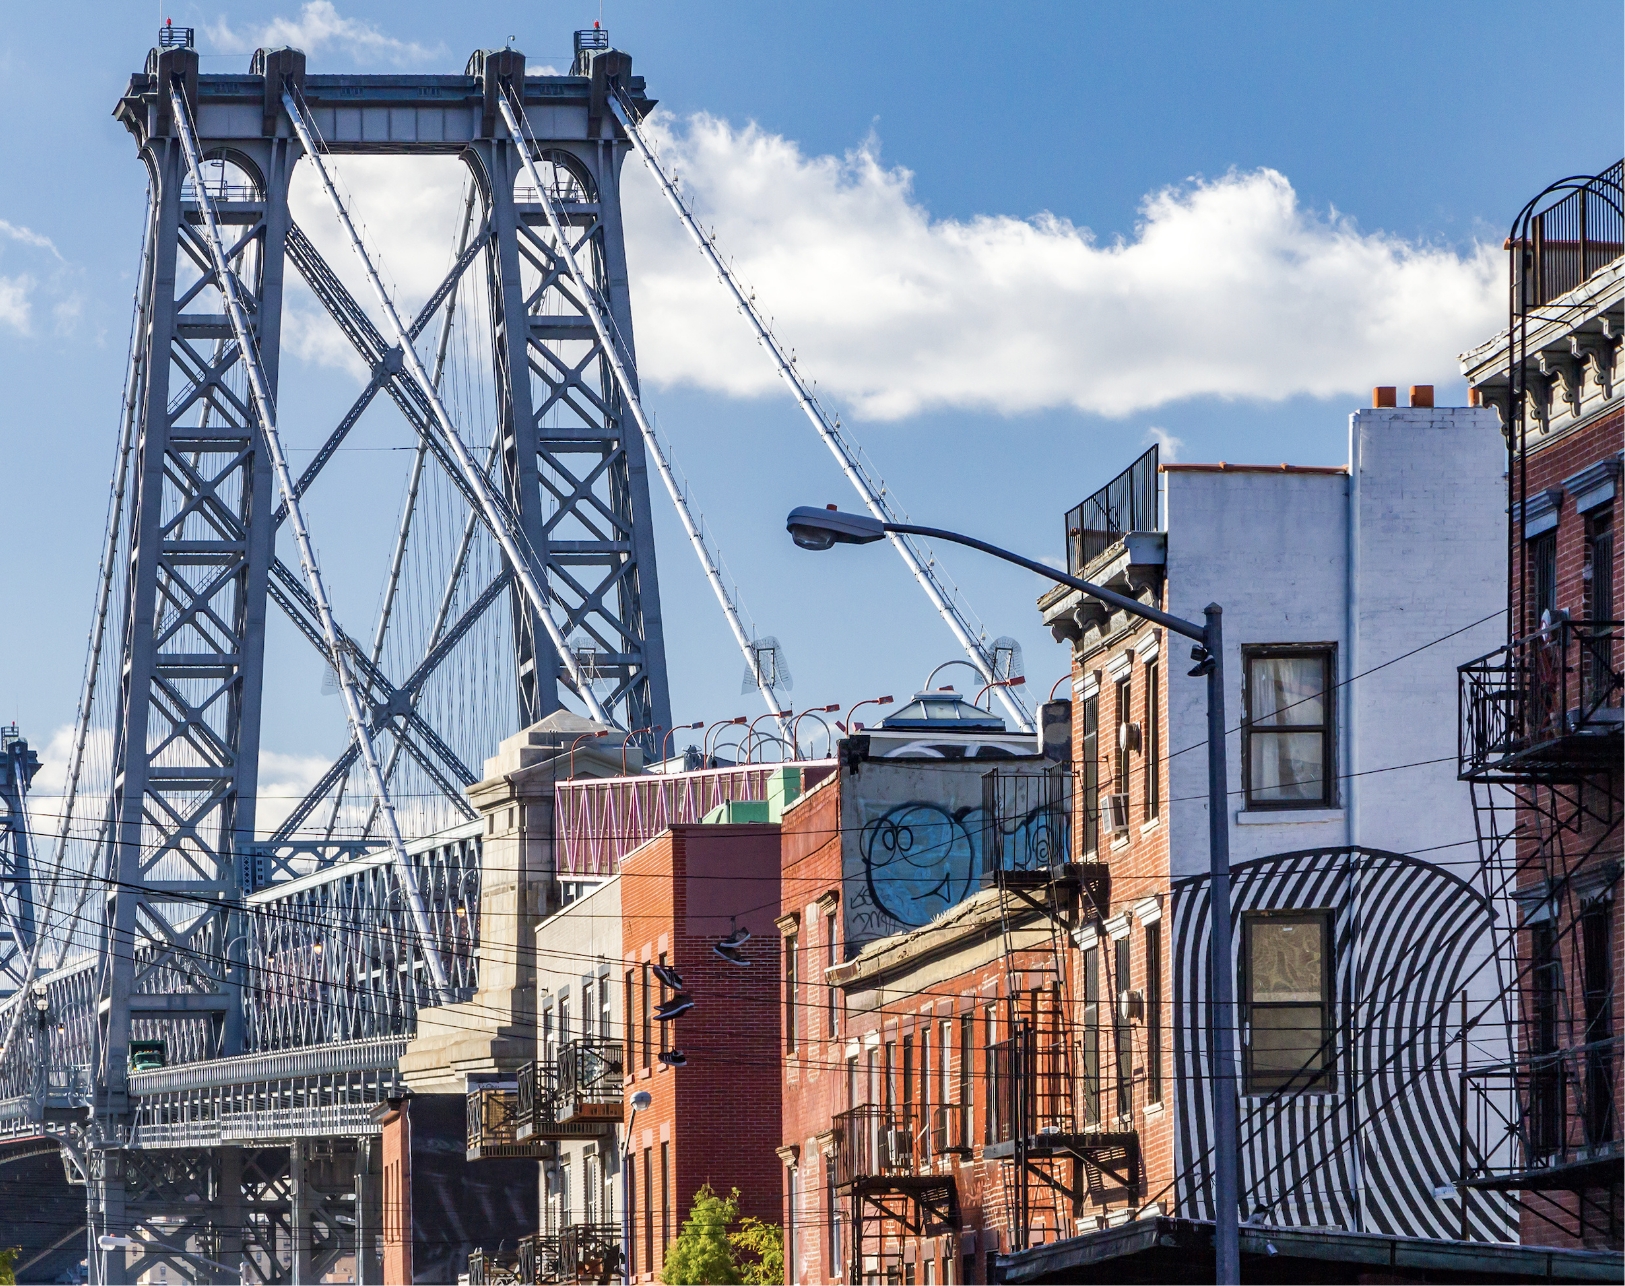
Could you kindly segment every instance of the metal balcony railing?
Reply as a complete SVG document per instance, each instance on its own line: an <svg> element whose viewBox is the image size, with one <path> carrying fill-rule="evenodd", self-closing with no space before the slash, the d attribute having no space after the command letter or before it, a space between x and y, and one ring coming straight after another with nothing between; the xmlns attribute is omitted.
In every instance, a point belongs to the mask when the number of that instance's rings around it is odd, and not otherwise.
<svg viewBox="0 0 1625 1286"><path fill-rule="evenodd" d="M480 1248L469 1254L468 1286L516 1286L526 1280L521 1274L520 1264L514 1259L500 1259L488 1255Z"/></svg>
<svg viewBox="0 0 1625 1286"><path fill-rule="evenodd" d="M1159 447L1153 446L1113 480L1066 514L1068 573L1080 577L1091 563L1132 531L1159 531L1158 484Z"/></svg>
<svg viewBox="0 0 1625 1286"><path fill-rule="evenodd" d="M1031 1032L1023 1032L989 1046L985 1052L988 1109L984 1142L992 1144L1010 1142L1024 1132L1027 1137L1047 1132L1072 1133L1080 1119L1073 1100L1073 1085L1066 1056L1059 1039L1046 1032L1043 1040Z"/></svg>
<svg viewBox="0 0 1625 1286"><path fill-rule="evenodd" d="M1468 1186L1489 1189L1576 1189L1616 1182L1625 1148L1620 1141L1619 1105L1615 1095L1615 1079L1621 1057L1625 1055L1625 1039L1617 1036L1582 1046L1524 1057L1485 1068L1470 1068L1463 1076L1463 1091L1469 1116L1462 1142L1462 1179Z"/></svg>
<svg viewBox="0 0 1625 1286"><path fill-rule="evenodd" d="M513 1085L503 1086L480 1086L467 1094L467 1159L471 1161L488 1159L539 1158L546 1151L544 1136L531 1135L522 1139L518 1134L518 1092Z"/></svg>
<svg viewBox="0 0 1625 1286"><path fill-rule="evenodd" d="M1076 775L1062 768L1044 772L1013 773L994 770L983 775L983 858L990 871L1019 871L1035 873L1055 871L1070 860L1072 808Z"/></svg>
<svg viewBox="0 0 1625 1286"><path fill-rule="evenodd" d="M557 1102L556 1119L561 1125L576 1121L619 1121L623 1115L624 1045L619 1041L590 1037L571 1041L561 1049L557 1066Z"/></svg>
<svg viewBox="0 0 1625 1286"><path fill-rule="evenodd" d="M899 1105L860 1105L836 1116L837 1147L835 1157L836 1183L841 1189L873 1179L929 1176L953 1158L971 1153L970 1113L963 1104L922 1105L907 1103Z"/></svg>
<svg viewBox="0 0 1625 1286"><path fill-rule="evenodd" d="M558 1283L561 1278L560 1247L561 1237L555 1234L533 1233L521 1238L518 1247L518 1279L522 1286L542 1286L549 1283Z"/></svg>
<svg viewBox="0 0 1625 1286"><path fill-rule="evenodd" d="M559 1239L560 1281L574 1283L608 1283L618 1278L620 1263L620 1226L614 1223L575 1224L564 1229Z"/></svg>
<svg viewBox="0 0 1625 1286"><path fill-rule="evenodd" d="M1589 775L1620 763L1622 722L1621 622L1564 620L1458 668L1458 736L1459 776L1474 781L1558 780Z"/></svg>

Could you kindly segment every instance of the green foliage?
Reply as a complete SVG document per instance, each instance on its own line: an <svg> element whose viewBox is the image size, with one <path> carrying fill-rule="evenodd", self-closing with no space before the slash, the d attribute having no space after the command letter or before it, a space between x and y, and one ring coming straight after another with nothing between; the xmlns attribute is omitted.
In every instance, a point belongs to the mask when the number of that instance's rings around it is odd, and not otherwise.
<svg viewBox="0 0 1625 1286"><path fill-rule="evenodd" d="M738 1286L743 1280L733 1255L733 1245L726 1229L738 1219L738 1190L734 1189L728 1198L719 1198L707 1183L697 1192L692 1209L677 1239L666 1256L661 1278L669 1286Z"/></svg>
<svg viewBox="0 0 1625 1286"><path fill-rule="evenodd" d="M784 1237L783 1227L749 1216L742 1218L739 1231L729 1234L729 1240L735 1251L750 1258L744 1259L741 1265L741 1282L775 1286L786 1281Z"/></svg>
<svg viewBox="0 0 1625 1286"><path fill-rule="evenodd" d="M0 1286L15 1286L16 1281L15 1272L15 1261L21 1250L20 1245L8 1248L0 1249Z"/></svg>

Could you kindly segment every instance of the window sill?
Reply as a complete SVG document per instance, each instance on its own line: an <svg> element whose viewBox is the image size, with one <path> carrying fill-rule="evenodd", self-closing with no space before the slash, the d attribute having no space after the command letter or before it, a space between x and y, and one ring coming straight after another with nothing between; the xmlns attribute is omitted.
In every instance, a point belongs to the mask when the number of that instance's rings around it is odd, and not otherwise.
<svg viewBox="0 0 1625 1286"><path fill-rule="evenodd" d="M1345 821L1346 809L1306 809L1246 810L1235 813L1236 824L1242 826L1285 825L1294 824L1319 824Z"/></svg>
<svg viewBox="0 0 1625 1286"><path fill-rule="evenodd" d="M1110 852L1115 853L1120 851L1128 847L1131 841L1129 835L1125 832L1114 837L1110 846Z"/></svg>
<svg viewBox="0 0 1625 1286"><path fill-rule="evenodd" d="M1142 1112L1143 1116L1149 1119L1161 1118L1165 1111L1165 1106L1160 1102L1147 1105L1143 1107Z"/></svg>
<svg viewBox="0 0 1625 1286"><path fill-rule="evenodd" d="M1142 836L1150 833L1160 827L1160 816L1151 819L1143 824L1140 828L1140 833Z"/></svg>

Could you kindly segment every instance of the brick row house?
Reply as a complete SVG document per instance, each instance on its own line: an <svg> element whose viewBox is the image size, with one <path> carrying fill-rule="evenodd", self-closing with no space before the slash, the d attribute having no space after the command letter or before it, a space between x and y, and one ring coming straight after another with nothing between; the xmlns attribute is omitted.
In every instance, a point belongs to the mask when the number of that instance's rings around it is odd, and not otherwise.
<svg viewBox="0 0 1625 1286"><path fill-rule="evenodd" d="M1622 849L1621 562L1615 539L1621 480L1622 402L1618 353L1625 324L1625 259L1621 259L1621 164L1595 177L1564 180L1536 196L1520 213L1509 238L1509 329L1461 358L1474 401L1495 408L1506 433L1510 466L1502 499L1509 564L1505 644L1461 667L1461 767L1479 812L1483 877L1511 890L1518 911L1498 943L1507 989L1505 1016L1515 1031L1512 1058L1479 1061L1468 1080L1471 1111L1501 1121L1501 1146L1474 1150L1468 1178L1477 1187L1507 1192L1517 1203L1521 1239L1534 1244L1618 1249L1625 1229L1620 1104L1625 1088L1619 987L1625 947L1618 902Z"/></svg>

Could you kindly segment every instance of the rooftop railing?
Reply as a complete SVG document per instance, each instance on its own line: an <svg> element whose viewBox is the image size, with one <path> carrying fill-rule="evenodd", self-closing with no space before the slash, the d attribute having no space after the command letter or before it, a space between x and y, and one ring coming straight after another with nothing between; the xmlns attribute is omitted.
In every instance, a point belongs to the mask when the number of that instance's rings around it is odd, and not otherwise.
<svg viewBox="0 0 1625 1286"><path fill-rule="evenodd" d="M1153 446L1130 466L1066 515L1068 573L1079 577L1090 564L1130 532L1160 530L1158 483L1159 447Z"/></svg>
<svg viewBox="0 0 1625 1286"><path fill-rule="evenodd" d="M1551 191L1552 203L1528 215L1524 233L1508 243L1512 265L1512 287L1519 312L1542 306L1579 287L1625 251L1625 234L1622 230L1621 189L1624 160L1593 177L1564 180Z"/></svg>

